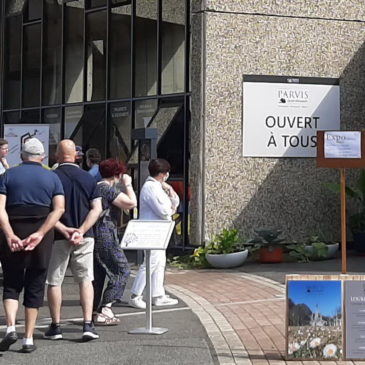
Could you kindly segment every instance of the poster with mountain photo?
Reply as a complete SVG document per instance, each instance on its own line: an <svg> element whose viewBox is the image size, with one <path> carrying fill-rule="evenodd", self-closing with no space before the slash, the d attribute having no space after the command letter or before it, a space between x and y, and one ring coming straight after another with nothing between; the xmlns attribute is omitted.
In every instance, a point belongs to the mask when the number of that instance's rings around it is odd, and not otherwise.
<svg viewBox="0 0 365 365"><path fill-rule="evenodd" d="M342 284L340 280L287 280L287 359L330 360L343 359L343 342L342 323L343 319L342 296Z"/></svg>

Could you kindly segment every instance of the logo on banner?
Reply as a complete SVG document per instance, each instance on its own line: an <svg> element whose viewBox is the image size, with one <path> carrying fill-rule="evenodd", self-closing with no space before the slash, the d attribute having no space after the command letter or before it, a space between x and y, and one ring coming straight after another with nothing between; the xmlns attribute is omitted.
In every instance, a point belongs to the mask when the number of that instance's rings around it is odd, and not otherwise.
<svg viewBox="0 0 365 365"><path fill-rule="evenodd" d="M295 105L296 104L300 104L307 103L309 98L309 94L307 90L284 89L283 89L279 89L278 91L278 95L279 105L287 104L291 104L291 106Z"/></svg>

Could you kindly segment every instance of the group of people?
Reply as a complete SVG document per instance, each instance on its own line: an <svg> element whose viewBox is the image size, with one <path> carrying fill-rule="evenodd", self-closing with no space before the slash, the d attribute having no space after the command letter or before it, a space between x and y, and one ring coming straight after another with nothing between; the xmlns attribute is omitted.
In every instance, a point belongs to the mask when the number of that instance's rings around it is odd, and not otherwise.
<svg viewBox="0 0 365 365"><path fill-rule="evenodd" d="M62 339L61 317L62 299L62 284L68 267L70 268L75 282L79 285L80 299L83 315L82 340L87 341L99 338L94 325L117 325L119 320L112 311L112 304L121 300L130 274L129 264L120 246L118 234L118 217L121 210L128 210L137 206L137 199L125 164L114 159L102 160L97 149L89 149L86 154L89 171L84 171L77 163L77 150L73 140L63 139L57 146L56 157L58 165L53 171L44 168L42 162L45 157L44 145L36 138L30 138L23 144L21 152L22 163L11 168L2 162L6 155L1 153L9 145L0 140L0 160L5 172L0 175L0 258L3 270L3 302L7 327L5 336L0 343L0 351L7 351L18 339L15 325L20 294L24 289L25 329L21 352L29 353L36 349L33 338L39 308L43 305L45 287L47 283L47 296L52 322L44 334L44 338L55 340ZM139 219L148 220L170 220L179 204L179 197L170 185L165 182L169 178L170 164L164 159L154 159L149 164L149 175L140 192ZM165 251L151 251L152 292L153 304L157 306L176 305L177 300L166 295L163 286L166 261ZM142 309L147 306L143 299L143 293L146 282L146 270L143 262L133 284L129 305ZM106 277L108 281L104 289Z"/></svg>

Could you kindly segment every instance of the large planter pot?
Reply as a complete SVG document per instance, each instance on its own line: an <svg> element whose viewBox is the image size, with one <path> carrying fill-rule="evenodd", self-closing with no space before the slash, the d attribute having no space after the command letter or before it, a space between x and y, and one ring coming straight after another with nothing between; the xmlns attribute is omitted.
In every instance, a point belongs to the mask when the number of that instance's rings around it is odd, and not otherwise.
<svg viewBox="0 0 365 365"><path fill-rule="evenodd" d="M339 248L339 243L334 243L332 244L327 244L327 254L325 258L322 259L327 259L335 257L336 254ZM313 246L305 246L306 251L311 252L309 253L313 252L314 249Z"/></svg>
<svg viewBox="0 0 365 365"><path fill-rule="evenodd" d="M277 247L261 247L259 251L259 256L261 264L262 263L278 263L283 261L283 248L279 246Z"/></svg>
<svg viewBox="0 0 365 365"><path fill-rule="evenodd" d="M211 254L207 253L205 256L208 262L212 267L217 268L231 268L239 266L243 264L246 259L248 255L248 250L244 250L244 251L226 254Z"/></svg>

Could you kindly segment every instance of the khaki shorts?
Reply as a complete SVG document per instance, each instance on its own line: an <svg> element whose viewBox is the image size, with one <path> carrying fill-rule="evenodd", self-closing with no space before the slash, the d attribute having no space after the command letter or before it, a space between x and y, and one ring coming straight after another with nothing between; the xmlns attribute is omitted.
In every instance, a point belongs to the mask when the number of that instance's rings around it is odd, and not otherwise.
<svg viewBox="0 0 365 365"><path fill-rule="evenodd" d="M86 281L94 281L93 262L94 242L94 238L86 237L81 244L76 246L71 244L66 240L58 240L54 242L48 271L46 283L53 286L61 286L68 266L70 266L74 279L74 281L78 283Z"/></svg>

